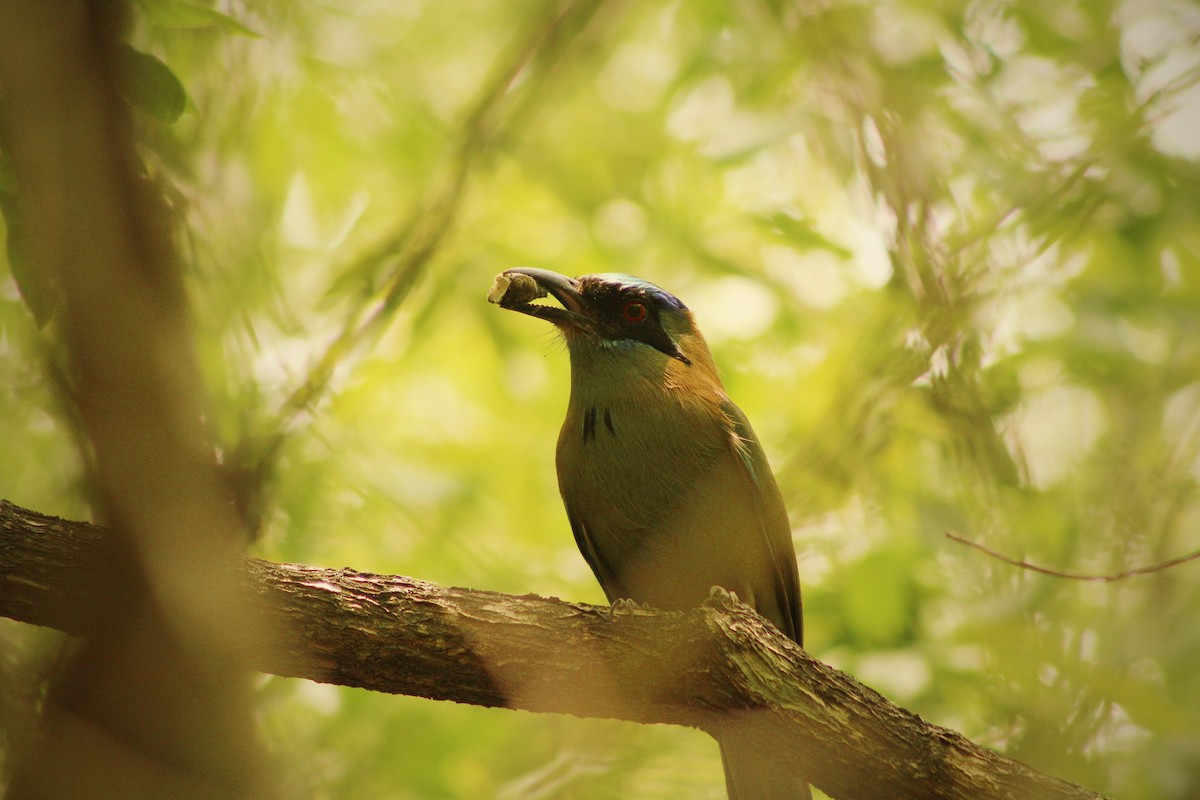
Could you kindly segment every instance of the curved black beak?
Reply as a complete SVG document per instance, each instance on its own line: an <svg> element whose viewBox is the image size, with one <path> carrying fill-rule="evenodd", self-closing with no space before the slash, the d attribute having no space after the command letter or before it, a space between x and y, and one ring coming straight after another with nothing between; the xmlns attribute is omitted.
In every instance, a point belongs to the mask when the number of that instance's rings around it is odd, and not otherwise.
<svg viewBox="0 0 1200 800"><path fill-rule="evenodd" d="M514 280L508 290L497 302L501 307L546 320L556 325L590 329L594 327L585 299L579 290L579 283L576 279L548 270L526 267L520 267L504 270L501 276L524 276L531 279L541 291L536 293L521 289L522 283ZM531 301L547 293L560 302L563 308L548 305L536 304Z"/></svg>

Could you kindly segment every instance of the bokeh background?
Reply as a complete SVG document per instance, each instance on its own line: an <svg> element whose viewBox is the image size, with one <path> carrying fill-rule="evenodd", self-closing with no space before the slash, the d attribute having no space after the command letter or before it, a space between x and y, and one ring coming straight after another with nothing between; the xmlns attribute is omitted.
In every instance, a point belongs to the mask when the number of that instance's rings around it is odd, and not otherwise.
<svg viewBox="0 0 1200 800"><path fill-rule="evenodd" d="M383 1L350 3L140 1L134 5L129 42L162 62L187 93L182 116L138 112L148 173L174 206L211 412L227 460L265 466L264 525L256 556L417 577L437 583L603 602L558 504L552 452L567 396L567 356L548 325L489 306L483 298L495 272L522 264L574 274L618 270L650 279L678 295L697 313L727 385L762 437L790 507L804 593L808 650L919 714L1053 774L1123 799L1200 797L1200 562L1114 582L1080 581L1020 569L945 538L947 531L1060 572L1118 573L1200 549L1200 6L1176 0L899 0ZM472 708L263 676L259 684L262 735L299 795L318 798L723 798L716 744L691 730ZM33 509L79 519L90 515L77 442L46 373L46 333L30 312L41 302L7 230L9 268L0 275L0 496ZM9 709L54 653L54 634L7 622L0 632Z"/></svg>

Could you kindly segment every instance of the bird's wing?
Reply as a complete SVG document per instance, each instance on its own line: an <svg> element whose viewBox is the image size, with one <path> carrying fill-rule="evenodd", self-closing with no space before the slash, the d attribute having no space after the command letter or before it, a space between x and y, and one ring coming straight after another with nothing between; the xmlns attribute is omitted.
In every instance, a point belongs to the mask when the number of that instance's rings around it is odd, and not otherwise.
<svg viewBox="0 0 1200 800"><path fill-rule="evenodd" d="M620 589L618 574L602 556L589 532L586 524L564 498L569 523L579 550L592 570L610 603L624 596Z"/></svg>
<svg viewBox="0 0 1200 800"><path fill-rule="evenodd" d="M734 440L733 444L745 490L751 499L758 530L763 540L773 574L774 600L785 620L783 631L798 643L803 644L802 608L795 552L784 501L760 443L744 413L731 400L725 399L721 408L732 423Z"/></svg>

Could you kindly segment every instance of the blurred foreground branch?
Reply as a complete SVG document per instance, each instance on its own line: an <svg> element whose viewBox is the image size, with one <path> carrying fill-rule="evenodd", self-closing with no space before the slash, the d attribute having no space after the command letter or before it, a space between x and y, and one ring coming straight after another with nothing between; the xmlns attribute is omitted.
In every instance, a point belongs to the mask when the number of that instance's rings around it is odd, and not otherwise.
<svg viewBox="0 0 1200 800"><path fill-rule="evenodd" d="M5 796L11 800L184 797L208 800L275 796L274 784L255 740L248 665L268 634L254 624L240 570L246 531L232 509L219 474L178 257L175 252L169 208L141 161L129 102L131 52L120 37L129 26L127 2L0 0L0 151L13 195L5 205L7 233L18 231L24 287L41 286L45 296L30 306L55 322L44 331L66 414L75 422L91 500L111 532L104 542L115 556L89 571L89 638L64 651L27 752L13 754ZM19 581L1 581L6 597L21 594ZM67 586L76 576L60 572L54 585Z"/></svg>
<svg viewBox="0 0 1200 800"><path fill-rule="evenodd" d="M861 800L903 798L1028 798L1037 800L1099 798L1095 793L1048 776L917 717L840 672L816 660L767 625L747 607L718 595L707 607L686 613L665 613L639 608L616 610L543 598L443 587L403 577L248 560L246 578L265 615L285 634L256 667L268 673L393 693L486 706L691 726L713 733L733 730L796 765L828 795ZM93 589L119 552L105 528L48 517L0 501L0 615L85 636L95 627Z"/></svg>

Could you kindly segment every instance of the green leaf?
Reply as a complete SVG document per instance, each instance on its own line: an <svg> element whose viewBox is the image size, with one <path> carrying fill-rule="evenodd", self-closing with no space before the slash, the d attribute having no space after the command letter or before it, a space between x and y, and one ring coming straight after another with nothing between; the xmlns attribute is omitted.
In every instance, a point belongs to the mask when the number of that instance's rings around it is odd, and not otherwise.
<svg viewBox="0 0 1200 800"><path fill-rule="evenodd" d="M176 29L196 29L216 27L222 29L227 33L255 38L262 38L259 34L236 19L204 5L184 0L144 0L140 4L150 22L156 27Z"/></svg>
<svg viewBox="0 0 1200 800"><path fill-rule="evenodd" d="M6 229L6 251L12 276L23 301L35 320L38 327L42 329L52 317L57 301L57 296L44 273L38 270L30 249L22 212L18 199L16 181L9 158L0 158L0 212L3 216Z"/></svg>
<svg viewBox="0 0 1200 800"><path fill-rule="evenodd" d="M124 45L122 49L122 67L126 97L134 107L156 118L169 122L177 120L186 106L187 96L182 84L167 66L157 58Z"/></svg>

